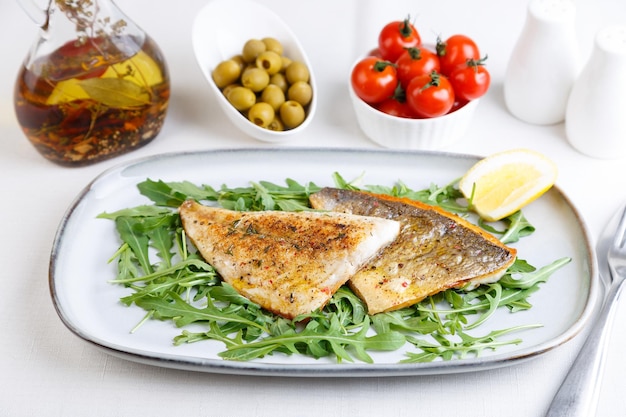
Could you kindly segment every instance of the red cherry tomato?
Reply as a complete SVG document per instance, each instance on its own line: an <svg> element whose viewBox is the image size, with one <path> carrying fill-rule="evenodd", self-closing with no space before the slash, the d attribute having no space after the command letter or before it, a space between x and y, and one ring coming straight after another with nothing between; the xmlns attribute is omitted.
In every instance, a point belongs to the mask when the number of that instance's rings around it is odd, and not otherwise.
<svg viewBox="0 0 626 417"><path fill-rule="evenodd" d="M429 118L441 116L447 114L453 107L455 100L454 92L452 86L446 77L439 73L433 72L434 73L419 76L413 79L409 84L406 91L406 98L409 106L416 115L423 118Z"/></svg>
<svg viewBox="0 0 626 417"><path fill-rule="evenodd" d="M411 109L406 101L407 100L401 101L393 97L387 99L376 105L376 108L380 111L393 116L405 118L416 118L416 116Z"/></svg>
<svg viewBox="0 0 626 417"><path fill-rule="evenodd" d="M445 41L437 40L436 50L440 60L440 72L448 77L456 67L463 64L469 59L480 60L480 55L479 50L475 42L470 38L464 35L453 35Z"/></svg>
<svg viewBox="0 0 626 417"><path fill-rule="evenodd" d="M382 58L379 48L375 48L371 50L370 50L367 56L371 56L375 57L383 59Z"/></svg>
<svg viewBox="0 0 626 417"><path fill-rule="evenodd" d="M420 35L414 26L410 23L409 18L402 21L394 21L385 25L379 34L378 45L382 58L391 62L395 62L405 49L411 47L420 45L421 41Z"/></svg>
<svg viewBox="0 0 626 417"><path fill-rule="evenodd" d="M468 100L472 100L482 97L487 91L490 84L490 75L484 64L485 58L478 60L469 59L465 64L461 65L454 69L450 75L449 80L453 87L455 94L458 99Z"/></svg>
<svg viewBox="0 0 626 417"><path fill-rule="evenodd" d="M404 88L406 88L412 79L420 75L429 74L433 71L439 72L440 68L439 59L435 53L425 48L412 47L405 50L396 61L396 68L399 81Z"/></svg>
<svg viewBox="0 0 626 417"><path fill-rule="evenodd" d="M375 57L366 57L357 63L353 69L351 75L351 83L356 95L369 104L373 104L378 103L394 95L394 92L398 83L396 70L392 63L380 59Z"/></svg>
<svg viewBox="0 0 626 417"><path fill-rule="evenodd" d="M59 80L69 78L76 78L81 80L99 77L105 73L109 66L106 60L102 56L102 52L98 52L101 47L102 40L98 38L86 38L83 44L76 41L70 41L64 44L50 56L51 63L50 67L51 71L49 75L50 78Z"/></svg>
<svg viewBox="0 0 626 417"><path fill-rule="evenodd" d="M452 113L460 109L469 103L468 102L467 100L459 100L459 99L455 97L455 101L449 113Z"/></svg>

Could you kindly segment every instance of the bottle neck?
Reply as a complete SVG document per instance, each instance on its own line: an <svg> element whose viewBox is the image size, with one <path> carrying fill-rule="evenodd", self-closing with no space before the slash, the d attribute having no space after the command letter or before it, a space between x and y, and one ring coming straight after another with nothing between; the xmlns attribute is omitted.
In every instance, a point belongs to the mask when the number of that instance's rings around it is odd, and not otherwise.
<svg viewBox="0 0 626 417"><path fill-rule="evenodd" d="M79 2L68 0L51 0L48 14L49 18L50 30L54 31L56 25L71 38L80 40L87 39L110 39L114 44L116 39L123 37L131 37L143 40L144 32L131 21L115 4L112 0L92 0L88 2ZM129 51L133 53L137 51Z"/></svg>
<svg viewBox="0 0 626 417"><path fill-rule="evenodd" d="M30 52L25 65L29 67L46 60L46 58L54 55L55 59L66 57L74 61L82 60L84 68L104 62L111 64L122 61L133 56L142 49L146 36L144 32L136 25L110 0L92 0L88 2L65 0L49 0L48 7L44 12L46 16L45 20L41 27L39 37Z"/></svg>

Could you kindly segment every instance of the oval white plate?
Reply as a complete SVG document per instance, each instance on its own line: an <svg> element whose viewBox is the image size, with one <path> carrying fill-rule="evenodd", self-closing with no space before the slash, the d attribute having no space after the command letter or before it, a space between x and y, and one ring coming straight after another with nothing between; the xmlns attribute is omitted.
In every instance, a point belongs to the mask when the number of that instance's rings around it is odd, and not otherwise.
<svg viewBox="0 0 626 417"><path fill-rule="evenodd" d="M303 48L293 32L279 16L269 9L253 1L245 0L210 0L199 13L194 20L192 35L193 49L200 68L223 111L231 121L245 133L261 141L277 143L295 139L293 136L305 129L314 117L317 104L317 87L313 68ZM285 56L305 63L310 71L310 84L313 90L313 96L303 123L294 129L278 132L262 128L252 123L231 105L213 81L210 73L220 62L241 53L244 43L251 38L260 39L264 37L274 37L282 43Z"/></svg>
<svg viewBox="0 0 626 417"><path fill-rule="evenodd" d="M336 171L349 181L364 174L364 184L392 185L400 180L413 189L428 188L431 184L446 185L461 175L479 159L472 156L434 152L298 149L267 150L243 149L160 155L123 164L100 175L79 195L62 220L54 242L50 264L50 286L53 302L61 319L69 329L82 338L112 354L135 361L166 367L221 373L292 376L387 376L463 372L511 365L537 356L566 342L579 332L592 314L600 293L596 261L585 225L567 198L555 187L525 209L525 216L537 229L536 233L515 244L520 257L537 266L542 266L562 257L571 257L573 261L559 270L531 297L532 309L514 314L502 309L479 328L482 333L524 324L540 324L544 326L512 335L524 341L518 345L504 346L495 351L484 351L482 357L414 364L399 364L404 352L371 353L376 363L337 363L332 359L316 360L300 356L287 357L280 354L249 362L224 361L216 355L225 348L220 342L208 341L173 347L172 338L182 331L168 322L148 321L134 334L128 333L146 314L141 308L123 306L118 299L129 294L125 288L107 283L116 276L115 266L106 263L120 244L113 222L95 218L99 213L151 203L137 191L136 184L145 180L182 181L219 186L248 186L250 181L265 180L282 184L287 177L303 183L311 181L321 186L332 185L332 174Z"/></svg>

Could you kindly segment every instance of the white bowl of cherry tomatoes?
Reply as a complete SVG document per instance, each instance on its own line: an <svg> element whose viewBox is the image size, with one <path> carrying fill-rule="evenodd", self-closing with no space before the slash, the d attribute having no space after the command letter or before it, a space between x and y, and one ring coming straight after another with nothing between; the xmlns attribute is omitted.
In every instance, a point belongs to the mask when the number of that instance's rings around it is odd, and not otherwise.
<svg viewBox="0 0 626 417"><path fill-rule="evenodd" d="M454 35L444 40L438 38L435 44L423 44L418 32L408 19L388 23L379 34L378 47L364 57L359 58L352 68L349 86L350 94L359 126L369 139L384 147L397 149L435 150L450 147L465 135L480 98L488 91L491 76L485 66L486 56L482 58L478 47L472 39L464 35Z"/></svg>

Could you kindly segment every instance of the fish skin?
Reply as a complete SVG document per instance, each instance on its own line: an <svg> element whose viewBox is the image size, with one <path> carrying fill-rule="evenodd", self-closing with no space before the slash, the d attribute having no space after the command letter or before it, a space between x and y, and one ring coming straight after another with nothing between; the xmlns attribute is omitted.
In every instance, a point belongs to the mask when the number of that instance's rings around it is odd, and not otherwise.
<svg viewBox="0 0 626 417"><path fill-rule="evenodd" d="M257 212L241 212L206 206L190 200L180 206L179 211L184 230L206 261L213 266L223 279L242 295L266 309L286 318L291 319L323 307L337 290L366 262L376 255L384 246L395 240L399 232L399 222L372 217L356 216L341 213L265 211Z"/></svg>
<svg viewBox="0 0 626 417"><path fill-rule="evenodd" d="M310 196L312 208L398 220L402 224L399 237L352 277L348 283L353 290L367 305L369 314L396 310L416 303L445 289L462 287L470 283L475 284L498 281L515 260L516 250L505 245L492 235L464 219L440 208L405 198L399 198L360 191L325 188Z"/></svg>

